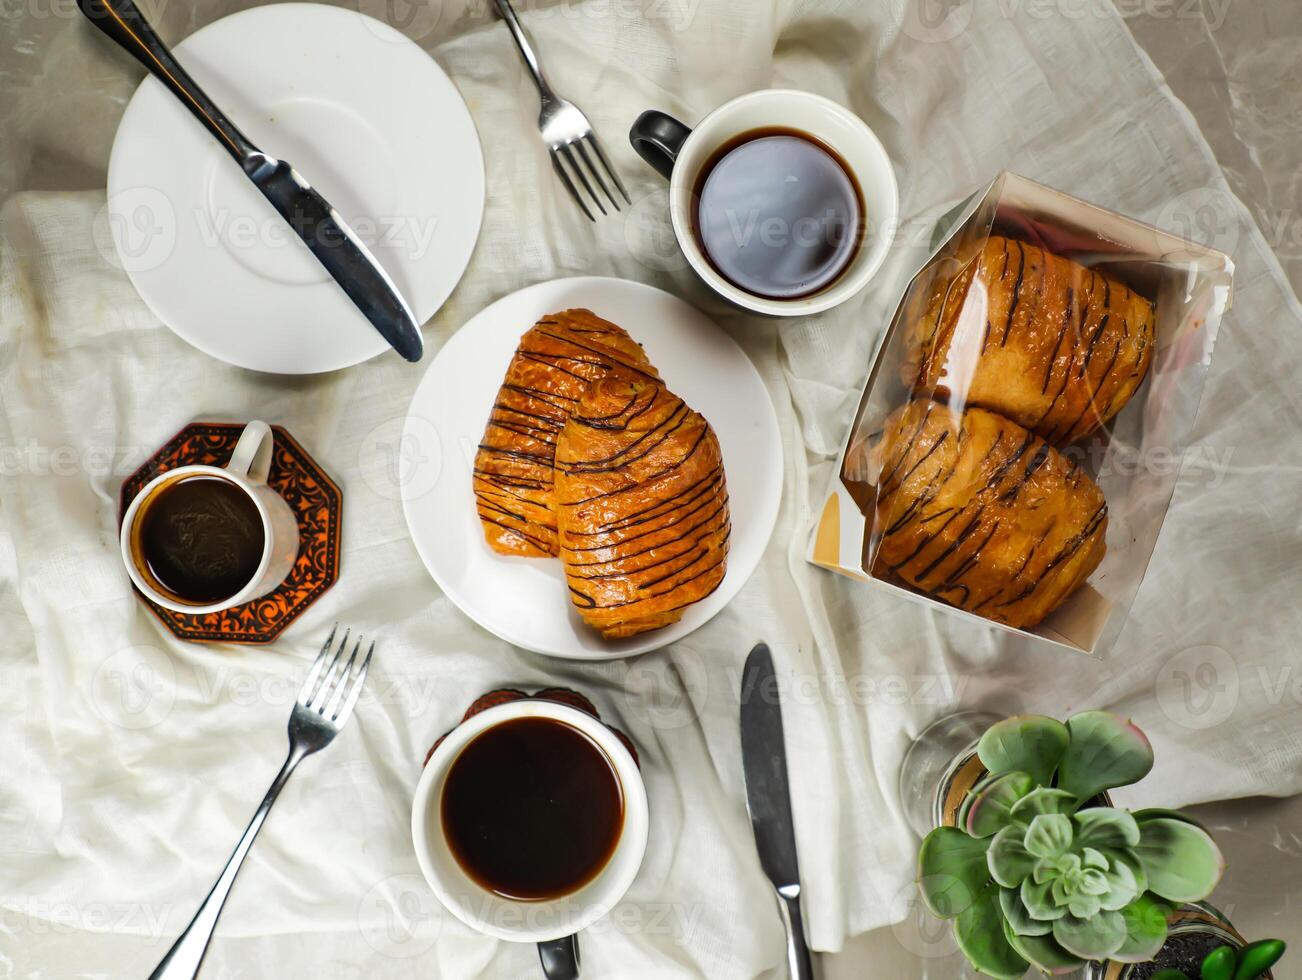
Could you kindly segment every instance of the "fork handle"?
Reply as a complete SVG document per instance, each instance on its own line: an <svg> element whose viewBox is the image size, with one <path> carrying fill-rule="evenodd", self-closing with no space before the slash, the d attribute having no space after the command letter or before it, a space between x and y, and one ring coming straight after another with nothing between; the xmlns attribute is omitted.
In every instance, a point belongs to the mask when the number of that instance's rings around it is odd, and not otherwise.
<svg viewBox="0 0 1302 980"><path fill-rule="evenodd" d="M220 110L179 63L132 0L76 0L82 13L101 31L140 62L191 111L208 130L223 144L236 160L242 163L258 150Z"/></svg>
<svg viewBox="0 0 1302 980"><path fill-rule="evenodd" d="M540 61L509 0L495 0L497 10L505 22L539 91L540 96L544 102L552 101L555 96L543 73Z"/></svg>
<svg viewBox="0 0 1302 980"><path fill-rule="evenodd" d="M188 980L196 976L226 899L244 859L278 795L297 765L306 754L292 747L289 756L271 785L217 881L189 924L150 976L150 980Z"/></svg>

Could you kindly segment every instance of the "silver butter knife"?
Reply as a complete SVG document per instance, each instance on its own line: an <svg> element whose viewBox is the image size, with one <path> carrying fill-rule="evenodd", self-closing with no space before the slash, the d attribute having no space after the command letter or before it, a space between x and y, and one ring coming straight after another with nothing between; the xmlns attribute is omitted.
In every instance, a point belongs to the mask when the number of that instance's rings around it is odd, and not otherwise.
<svg viewBox="0 0 1302 980"><path fill-rule="evenodd" d="M423 352L423 341L413 314L387 273L329 202L287 163L262 152L223 114L181 66L131 0L77 0L81 11L95 26L140 61L160 81L198 118L235 159L247 176L308 247L310 251L386 341L408 361L419 361Z"/></svg>
<svg viewBox="0 0 1302 980"><path fill-rule="evenodd" d="M779 689L769 648L763 642L752 649L744 667L741 694L740 730L747 803L762 868L776 890L787 933L790 976L796 980L813 980L812 960L805 938L800 905L801 891L790 794Z"/></svg>

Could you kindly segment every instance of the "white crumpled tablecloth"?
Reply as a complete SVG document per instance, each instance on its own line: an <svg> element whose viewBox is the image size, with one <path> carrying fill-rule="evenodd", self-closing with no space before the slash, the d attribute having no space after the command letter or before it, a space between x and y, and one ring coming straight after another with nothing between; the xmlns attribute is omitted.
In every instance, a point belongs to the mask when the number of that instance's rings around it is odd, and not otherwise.
<svg viewBox="0 0 1302 980"><path fill-rule="evenodd" d="M1171 97L1110 6L838 0L603 0L525 9L555 85L580 101L603 133L636 202L630 214L589 226L555 182L534 131L535 96L503 29L480 0L451 0L434 6L387 5L460 85L478 125L489 170L484 229L465 280L425 331L431 354L480 307L519 287L553 277L594 273L651 281L704 307L742 343L765 377L782 421L787 459L785 507L764 563L727 611L681 644L630 662L591 666L547 660L512 649L467 621L433 585L409 541L389 464L419 371L390 356L328 377L278 378L228 368L184 344L151 316L103 246L103 174L112 127L139 74L67 10L26 84L8 80L11 119L38 112L67 113L68 125L46 151L86 178L66 189L13 195L0 219L0 977L145 976L204 895L281 759L287 710L309 657L336 618L382 637L368 692L347 732L292 780L244 868L207 961L205 977L537 977L535 951L475 935L439 909L419 877L408 836L409 798L427 747L488 687L566 684L586 691L640 746L654 813L648 860L619 913L584 936L585 976L746 978L781 974L783 939L745 818L737 734L739 666L754 640L768 639L786 676L787 728L810 937L822 950L907 914L913 843L900 820L895 775L908 740L929 721L960 706L1062 713L1101 704L1133 715L1155 740L1159 768L1133 797L1170 804L1302 790L1298 492L1302 311L1183 107ZM692 121L733 95L767 85L807 88L848 104L877 130L897 164L906 244L924 241L934 217L1004 168L1233 251L1239 267L1235 308L1223 326L1192 448L1151 568L1114 655L1104 662L1031 647L863 588L803 563L811 500L820 501L882 324L921 253L901 246L862 296L833 313L786 325L745 318L713 302L685 268L668 233L665 189L622 136L638 112L653 105ZM133 596L116 550L116 501L122 477L187 420L255 417L286 425L345 488L343 578L270 650L178 643ZM174 41L235 4L151 5L165 37Z"/></svg>

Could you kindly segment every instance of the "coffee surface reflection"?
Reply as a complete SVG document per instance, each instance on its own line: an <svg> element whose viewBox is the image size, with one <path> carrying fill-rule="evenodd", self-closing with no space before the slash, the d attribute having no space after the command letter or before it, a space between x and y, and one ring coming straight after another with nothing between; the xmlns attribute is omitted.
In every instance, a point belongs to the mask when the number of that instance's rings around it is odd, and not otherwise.
<svg viewBox="0 0 1302 980"><path fill-rule="evenodd" d="M813 294L833 284L851 264L864 238L864 205L860 189L835 153L808 134L788 129L765 129L746 132L723 144L702 169L695 191L694 233L710 266L731 284L757 296L774 299L794 299Z"/></svg>

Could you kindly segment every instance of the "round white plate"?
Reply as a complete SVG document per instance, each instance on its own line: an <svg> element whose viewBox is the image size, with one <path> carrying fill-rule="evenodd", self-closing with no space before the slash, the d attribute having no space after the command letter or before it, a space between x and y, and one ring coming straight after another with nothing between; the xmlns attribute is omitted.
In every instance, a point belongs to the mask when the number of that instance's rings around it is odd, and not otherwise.
<svg viewBox="0 0 1302 980"><path fill-rule="evenodd" d="M766 388L748 357L728 335L699 311L673 295L643 284L609 278L571 278L538 284L498 300L462 327L441 349L416 390L406 423L400 457L404 507L410 532L423 561L440 587L467 615L489 631L517 646L553 656L591 660L629 656L672 644L707 622L735 596L757 565L771 535L778 514L783 478L782 451L776 416ZM624 640L608 641L584 624L572 607L559 560L504 557L488 548L476 511L472 482L473 459L503 378L521 336L544 314L581 306L625 328L641 344L669 387L711 423L721 445L730 500L732 531L727 573L718 590L689 608L679 623Z"/></svg>
<svg viewBox="0 0 1302 980"><path fill-rule="evenodd" d="M422 49L395 30L354 10L303 3L251 8L210 24L175 46L177 59L244 133L265 152L289 162L330 201L377 257L423 323L439 308L461 277L478 236L484 199L483 159L472 119L452 81ZM221 146L152 76L142 83L127 107L115 139L108 172L108 217L119 259L143 299L162 321L197 348L234 365L267 372L303 374L347 368L389 348Z"/></svg>

